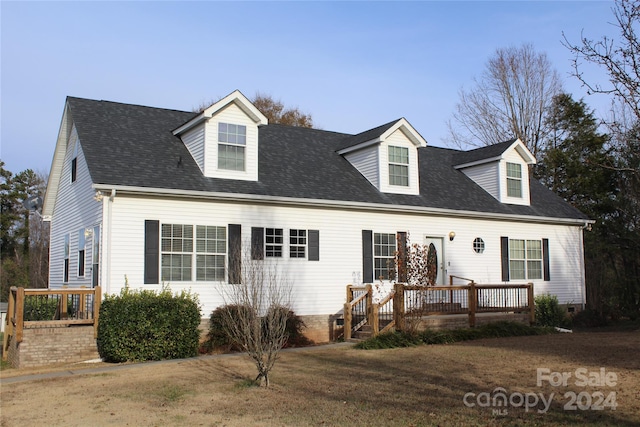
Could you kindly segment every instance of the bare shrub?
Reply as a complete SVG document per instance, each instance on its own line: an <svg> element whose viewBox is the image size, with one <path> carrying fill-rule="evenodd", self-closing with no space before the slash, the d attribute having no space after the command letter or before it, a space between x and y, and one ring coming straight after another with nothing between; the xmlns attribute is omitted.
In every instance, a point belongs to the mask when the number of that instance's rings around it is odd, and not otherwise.
<svg viewBox="0 0 640 427"><path fill-rule="evenodd" d="M220 292L225 304L243 308L235 310L226 310L221 312L222 324L226 331L246 354L252 359L256 366L258 373L255 381L269 387L269 374L277 360L279 351L283 348L286 343L288 335L286 330L288 314L291 309L291 286L287 278L280 273L276 265L271 263L267 260L253 260L248 250L242 257L242 266L240 276L240 283L221 285Z"/></svg>

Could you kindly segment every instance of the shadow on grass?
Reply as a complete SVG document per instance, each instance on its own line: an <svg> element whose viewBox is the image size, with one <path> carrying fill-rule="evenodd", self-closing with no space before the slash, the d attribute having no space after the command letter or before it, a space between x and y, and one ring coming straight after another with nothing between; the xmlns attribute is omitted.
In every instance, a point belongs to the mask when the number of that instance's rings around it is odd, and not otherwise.
<svg viewBox="0 0 640 427"><path fill-rule="evenodd" d="M564 406L567 402L562 394L556 393L546 413L542 404L527 410L522 407L512 406L504 413L500 407L482 407L478 404L468 408L463 399L467 393L490 393L498 387L503 387L508 396L517 393L546 393L545 400L551 396L548 389L529 388L527 382L501 377L501 364L508 364L509 360L485 360L484 365L474 363L474 345L511 349L514 344L502 343L514 339L487 339L480 343L468 342L452 345L421 346L401 349L362 351L348 351L343 354L305 353L287 364L288 376L320 374L315 381L291 381L286 387L294 387L291 393L303 395L316 404L337 408L333 414L308 412L311 423L345 424L352 423L358 425L379 424L501 425L576 425L639 425L639 420L626 413L610 411L566 411ZM554 337L560 344L562 336L553 335L538 337L520 337L521 346L535 351L535 344L527 340ZM492 358L485 350L478 358ZM457 360L456 353L465 353L464 357ZM493 365L493 374L484 367ZM535 376L535 367L521 367L531 369ZM314 373L314 366L322 368Z"/></svg>

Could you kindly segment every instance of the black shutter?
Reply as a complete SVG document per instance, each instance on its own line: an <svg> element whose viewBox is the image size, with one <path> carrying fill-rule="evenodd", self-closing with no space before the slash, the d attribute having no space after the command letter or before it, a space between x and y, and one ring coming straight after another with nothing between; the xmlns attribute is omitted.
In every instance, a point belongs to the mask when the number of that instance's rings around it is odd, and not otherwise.
<svg viewBox="0 0 640 427"><path fill-rule="evenodd" d="M308 230L308 261L319 261L319 230Z"/></svg>
<svg viewBox="0 0 640 427"><path fill-rule="evenodd" d="M501 254L502 276L502 281L509 281L509 244L508 237L501 237Z"/></svg>
<svg viewBox="0 0 640 427"><path fill-rule="evenodd" d="M362 239L363 261L363 283L373 283L373 235L371 230L362 230Z"/></svg>
<svg viewBox="0 0 640 427"><path fill-rule="evenodd" d="M542 239L542 244L543 266L543 275L544 281L550 281L550 269L549 246L549 239Z"/></svg>
<svg viewBox="0 0 640 427"><path fill-rule="evenodd" d="M237 224L228 224L228 258L229 262L228 273L228 279L230 284L241 284L241 260L242 256L241 249L241 225Z"/></svg>
<svg viewBox="0 0 640 427"><path fill-rule="evenodd" d="M398 263L397 267L398 271L398 281L403 283L407 282L407 232L397 232L397 253Z"/></svg>
<svg viewBox="0 0 640 427"><path fill-rule="evenodd" d="M160 239L159 229L160 227L159 221L155 220L145 220L145 244L144 267L144 284L157 284L161 281L159 279Z"/></svg>
<svg viewBox="0 0 640 427"><path fill-rule="evenodd" d="M260 227L252 227L251 232L251 260L264 260L264 228Z"/></svg>

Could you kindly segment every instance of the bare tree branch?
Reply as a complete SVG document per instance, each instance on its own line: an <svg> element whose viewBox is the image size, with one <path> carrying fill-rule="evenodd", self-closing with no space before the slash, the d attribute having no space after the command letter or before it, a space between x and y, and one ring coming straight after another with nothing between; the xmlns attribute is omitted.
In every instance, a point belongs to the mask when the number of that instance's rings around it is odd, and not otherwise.
<svg viewBox="0 0 640 427"><path fill-rule="evenodd" d="M250 255L250 250L242 252L242 261L241 284L221 284L219 291L226 305L236 307L232 310L222 310L222 322L227 332L255 363L258 373L256 380L269 387L269 375L278 357L279 352L285 344L287 339L286 325L288 314L291 309L292 291L291 285L285 276L281 274L276 264L272 264L269 260L254 260ZM249 248L250 244L245 244L244 248Z"/></svg>
<svg viewBox="0 0 640 427"><path fill-rule="evenodd" d="M514 47L497 50L494 56L489 59L485 70L480 79L474 79L474 88L468 91L461 89L459 93L460 100L456 105L452 119L448 121L449 141L458 147L491 145L513 138L520 138L537 157L540 151L542 142L549 131L545 119L547 109L555 95L562 90L558 74L552 67L546 54L536 53L532 45L526 44L518 48Z"/></svg>

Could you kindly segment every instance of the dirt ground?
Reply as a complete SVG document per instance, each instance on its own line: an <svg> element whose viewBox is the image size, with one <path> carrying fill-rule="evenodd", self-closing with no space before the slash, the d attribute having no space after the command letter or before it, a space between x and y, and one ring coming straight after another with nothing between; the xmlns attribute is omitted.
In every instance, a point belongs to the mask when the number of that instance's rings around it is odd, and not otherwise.
<svg viewBox="0 0 640 427"><path fill-rule="evenodd" d="M3 370L1 374L0 405L2 426L269 426L273 425L300 426L313 425L328 426L511 425L617 425L640 426L640 331L596 332L481 340L455 344L372 351L356 350L348 346L318 347L301 351L284 351L274 369L271 388L265 389L250 385L255 369L246 356L202 357L188 360L130 366L117 365L103 372L92 371L107 364L66 366L34 370ZM56 370L61 373L72 371L78 374L58 378L7 383L14 376ZM500 392L508 396L505 404L497 397Z"/></svg>

